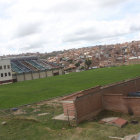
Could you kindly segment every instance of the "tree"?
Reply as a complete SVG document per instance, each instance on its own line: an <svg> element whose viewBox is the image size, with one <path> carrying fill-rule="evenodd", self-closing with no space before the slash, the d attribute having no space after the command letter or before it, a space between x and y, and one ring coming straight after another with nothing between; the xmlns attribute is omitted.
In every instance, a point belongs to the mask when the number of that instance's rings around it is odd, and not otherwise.
<svg viewBox="0 0 140 140"><path fill-rule="evenodd" d="M88 70L91 64L92 64L92 60L88 59L85 60L85 64L87 68Z"/></svg>
<svg viewBox="0 0 140 140"><path fill-rule="evenodd" d="M74 65L77 67L81 66L80 65L80 63L78 62Z"/></svg>
<svg viewBox="0 0 140 140"><path fill-rule="evenodd" d="M80 70L84 70L85 68L83 65L80 69Z"/></svg>
<svg viewBox="0 0 140 140"><path fill-rule="evenodd" d="M74 60L70 59L67 61L71 64L74 62L72 61Z"/></svg>

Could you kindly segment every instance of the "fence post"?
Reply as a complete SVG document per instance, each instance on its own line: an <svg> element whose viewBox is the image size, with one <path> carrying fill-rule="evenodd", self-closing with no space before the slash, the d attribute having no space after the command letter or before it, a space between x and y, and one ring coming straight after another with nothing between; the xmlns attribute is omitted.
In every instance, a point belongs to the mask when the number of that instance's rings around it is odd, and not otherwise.
<svg viewBox="0 0 140 140"><path fill-rule="evenodd" d="M67 113L69 126L70 126L70 122L68 109L67 108Z"/></svg>
<svg viewBox="0 0 140 140"><path fill-rule="evenodd" d="M135 81L135 90L137 93L137 87L136 78Z"/></svg>
<svg viewBox="0 0 140 140"><path fill-rule="evenodd" d="M78 124L77 114L76 105L76 101L75 103L76 99L74 102L75 110L75 117L76 127Z"/></svg>

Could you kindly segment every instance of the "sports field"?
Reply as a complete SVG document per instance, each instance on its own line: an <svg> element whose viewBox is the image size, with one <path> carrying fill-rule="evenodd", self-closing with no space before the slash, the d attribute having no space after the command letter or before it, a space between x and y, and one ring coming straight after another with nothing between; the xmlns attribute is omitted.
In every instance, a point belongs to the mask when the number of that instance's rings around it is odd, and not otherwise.
<svg viewBox="0 0 140 140"><path fill-rule="evenodd" d="M115 83L115 82L140 76L140 65L131 65L129 66L124 66L107 68L103 68L86 71L78 73L70 73L70 74L53 77L49 77L44 79L39 79L30 81L26 81L7 85L4 85L0 86L0 107L1 109L15 107L22 105L36 102L54 97L60 96L72 93L76 91L82 90L85 89L98 85L105 85L111 83Z"/></svg>

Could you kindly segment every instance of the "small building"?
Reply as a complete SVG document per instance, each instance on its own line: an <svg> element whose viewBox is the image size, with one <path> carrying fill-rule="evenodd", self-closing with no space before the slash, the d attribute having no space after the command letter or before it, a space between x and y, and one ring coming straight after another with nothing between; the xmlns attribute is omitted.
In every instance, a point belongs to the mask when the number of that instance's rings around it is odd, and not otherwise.
<svg viewBox="0 0 140 140"><path fill-rule="evenodd" d="M0 58L0 84L4 84L13 82L12 77L12 73L10 60L8 59L4 59Z"/></svg>
<svg viewBox="0 0 140 140"><path fill-rule="evenodd" d="M130 57L128 60L128 64L133 64L131 65L136 64L140 64L140 56L136 57Z"/></svg>

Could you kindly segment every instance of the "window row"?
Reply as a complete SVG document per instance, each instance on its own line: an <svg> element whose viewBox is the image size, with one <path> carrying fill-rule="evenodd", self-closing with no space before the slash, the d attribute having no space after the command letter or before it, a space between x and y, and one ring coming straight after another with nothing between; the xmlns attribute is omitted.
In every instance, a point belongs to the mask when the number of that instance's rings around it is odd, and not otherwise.
<svg viewBox="0 0 140 140"><path fill-rule="evenodd" d="M10 65L3 65L5 66L0 66L0 70L5 69L10 69Z"/></svg>
<svg viewBox="0 0 140 140"><path fill-rule="evenodd" d="M11 72L7 72L9 73L1 73L0 76L3 77L11 76Z"/></svg>

